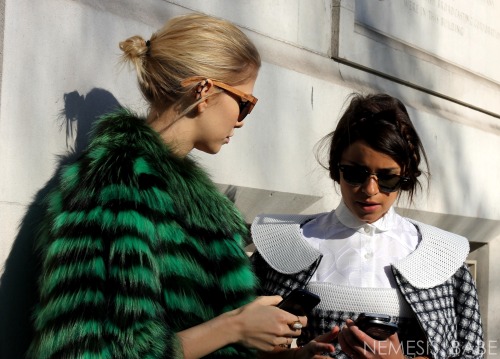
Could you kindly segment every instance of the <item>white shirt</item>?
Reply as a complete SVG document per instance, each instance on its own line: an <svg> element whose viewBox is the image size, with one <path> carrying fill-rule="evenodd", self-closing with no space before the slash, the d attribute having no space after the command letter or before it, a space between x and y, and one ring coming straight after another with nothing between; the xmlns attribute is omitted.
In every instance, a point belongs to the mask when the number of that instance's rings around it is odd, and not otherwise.
<svg viewBox="0 0 500 359"><path fill-rule="evenodd" d="M404 258L414 251L420 240L417 228L397 214L392 207L382 218L375 222L370 224L364 222L355 217L342 201L336 210L320 215L302 227L302 235L309 244L323 254L323 259L310 281L319 282L328 282L346 286L378 288L396 288L396 284L389 264Z"/></svg>

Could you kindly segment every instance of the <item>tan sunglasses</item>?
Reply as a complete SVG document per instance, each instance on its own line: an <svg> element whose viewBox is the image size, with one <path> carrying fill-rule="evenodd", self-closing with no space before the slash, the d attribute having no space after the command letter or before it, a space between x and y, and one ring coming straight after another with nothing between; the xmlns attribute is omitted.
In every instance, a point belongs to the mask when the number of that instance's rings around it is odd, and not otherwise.
<svg viewBox="0 0 500 359"><path fill-rule="evenodd" d="M213 84L217 87L221 89L229 94L237 97L237 101L239 106L239 111L238 122L243 121L246 116L250 114L258 100L257 98L252 95L243 92L233 87L222 82L216 80L212 80ZM191 77L186 79L181 82L181 86L185 87L191 84L203 81L209 79L199 76Z"/></svg>

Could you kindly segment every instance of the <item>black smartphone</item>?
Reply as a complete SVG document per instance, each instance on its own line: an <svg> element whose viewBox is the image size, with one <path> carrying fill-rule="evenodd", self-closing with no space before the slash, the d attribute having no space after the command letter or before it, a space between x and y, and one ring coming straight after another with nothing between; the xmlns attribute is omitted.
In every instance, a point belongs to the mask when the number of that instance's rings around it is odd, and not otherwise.
<svg viewBox="0 0 500 359"><path fill-rule="evenodd" d="M304 289L295 289L286 296L277 306L278 307L295 315L304 316L311 312L314 307L319 304L320 300L319 296Z"/></svg>
<svg viewBox="0 0 500 359"><path fill-rule="evenodd" d="M367 334L373 338L377 340L385 340L391 335L397 332L398 328L397 324L390 322L390 316L381 314L369 313L361 313L355 321L356 326Z"/></svg>

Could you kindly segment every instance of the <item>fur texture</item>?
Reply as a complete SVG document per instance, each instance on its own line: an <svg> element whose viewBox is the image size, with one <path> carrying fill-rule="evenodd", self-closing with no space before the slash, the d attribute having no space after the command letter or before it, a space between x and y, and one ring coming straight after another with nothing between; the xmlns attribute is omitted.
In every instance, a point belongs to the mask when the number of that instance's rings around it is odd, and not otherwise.
<svg viewBox="0 0 500 359"><path fill-rule="evenodd" d="M37 241L42 267L39 279L39 304L34 313L35 337L28 356L39 359L72 358L135 358L183 358L182 349L175 333L247 303L254 298L255 279L240 243L248 230L235 206L218 192L204 171L188 158L180 159L171 154L159 137L143 120L125 109L104 117L95 125L89 147L79 159L62 170L56 188L46 199L47 210ZM221 349L209 356L214 358L245 357L253 356L253 352L238 345L232 345Z"/></svg>

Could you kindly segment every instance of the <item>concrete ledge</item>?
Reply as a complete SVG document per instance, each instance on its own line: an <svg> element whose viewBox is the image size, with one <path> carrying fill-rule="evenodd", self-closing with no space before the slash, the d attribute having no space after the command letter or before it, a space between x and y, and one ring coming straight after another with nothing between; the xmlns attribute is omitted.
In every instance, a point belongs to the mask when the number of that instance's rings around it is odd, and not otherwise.
<svg viewBox="0 0 500 359"><path fill-rule="evenodd" d="M218 189L228 197L239 209L243 214L247 223L252 223L253 219L259 214L264 213L300 213L322 198L315 196L267 190L245 187L223 184L217 184Z"/></svg>

